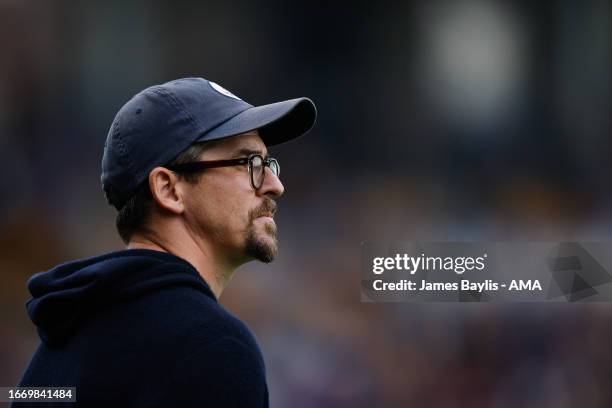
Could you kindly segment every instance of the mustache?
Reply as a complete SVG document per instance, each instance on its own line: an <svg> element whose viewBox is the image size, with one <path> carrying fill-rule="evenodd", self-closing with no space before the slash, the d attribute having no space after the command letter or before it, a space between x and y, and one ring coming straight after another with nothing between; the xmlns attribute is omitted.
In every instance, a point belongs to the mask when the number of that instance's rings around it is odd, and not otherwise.
<svg viewBox="0 0 612 408"><path fill-rule="evenodd" d="M267 197L266 197L262 205L255 209L251 211L250 217L252 221L253 220L261 216L265 215L269 215L274 216L277 210L277 205L275 201Z"/></svg>

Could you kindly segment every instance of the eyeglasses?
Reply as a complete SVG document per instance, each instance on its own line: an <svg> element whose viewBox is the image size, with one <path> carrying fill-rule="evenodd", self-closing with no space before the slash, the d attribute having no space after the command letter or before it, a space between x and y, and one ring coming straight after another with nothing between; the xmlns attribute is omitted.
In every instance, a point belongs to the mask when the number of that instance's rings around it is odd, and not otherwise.
<svg viewBox="0 0 612 408"><path fill-rule="evenodd" d="M263 184L265 176L265 167L269 167L273 174L278 178L280 174L280 166L277 160L273 158L265 158L259 154L252 154L245 158L241 158L225 160L204 161L190 162L167 167L171 170L180 173L191 173L200 171L211 168L234 166L248 164L251 186L257 191Z"/></svg>

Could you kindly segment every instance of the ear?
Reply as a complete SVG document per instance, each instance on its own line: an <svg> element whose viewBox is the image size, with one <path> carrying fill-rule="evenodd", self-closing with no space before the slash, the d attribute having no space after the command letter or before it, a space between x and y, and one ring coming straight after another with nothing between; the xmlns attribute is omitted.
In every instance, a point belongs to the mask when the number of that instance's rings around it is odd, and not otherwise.
<svg viewBox="0 0 612 408"><path fill-rule="evenodd" d="M149 185L153 198L160 207L172 213L181 214L184 210L184 204L182 200L181 188L178 176L173 172L163 167L156 167L149 173Z"/></svg>

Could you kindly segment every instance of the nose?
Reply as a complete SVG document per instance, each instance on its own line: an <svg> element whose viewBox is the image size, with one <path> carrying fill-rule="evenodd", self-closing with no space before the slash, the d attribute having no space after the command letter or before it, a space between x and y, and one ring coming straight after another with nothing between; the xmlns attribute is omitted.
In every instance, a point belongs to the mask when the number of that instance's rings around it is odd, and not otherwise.
<svg viewBox="0 0 612 408"><path fill-rule="evenodd" d="M281 196L284 192L284 187L278 176L277 176L267 167L263 170L266 172L263 183L261 187L257 192L258 195L264 195L268 196L272 198L277 198Z"/></svg>

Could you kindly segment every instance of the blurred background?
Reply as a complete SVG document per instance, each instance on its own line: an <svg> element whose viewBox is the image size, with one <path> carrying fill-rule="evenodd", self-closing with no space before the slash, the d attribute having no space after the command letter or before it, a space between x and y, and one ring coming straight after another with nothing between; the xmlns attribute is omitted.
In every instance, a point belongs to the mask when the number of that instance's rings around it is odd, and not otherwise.
<svg viewBox="0 0 612 408"><path fill-rule="evenodd" d="M69 260L123 248L114 228L114 210L106 204L99 181L103 145L114 114L133 94L148 86L188 75L210 78L254 105L301 96L310 96L319 106L319 122L309 136L271 150L281 163L286 193L279 203L280 255L272 265L248 264L240 268L221 301L251 326L265 354L272 407L612 407L612 305L608 304L373 304L360 302L360 241L459 240L592 240L612 242L611 4L608 0L503 1L461 0L351 2L195 1L66 1L0 0L0 344L0 386L16 386L39 340L25 311L26 281L32 274Z"/></svg>

